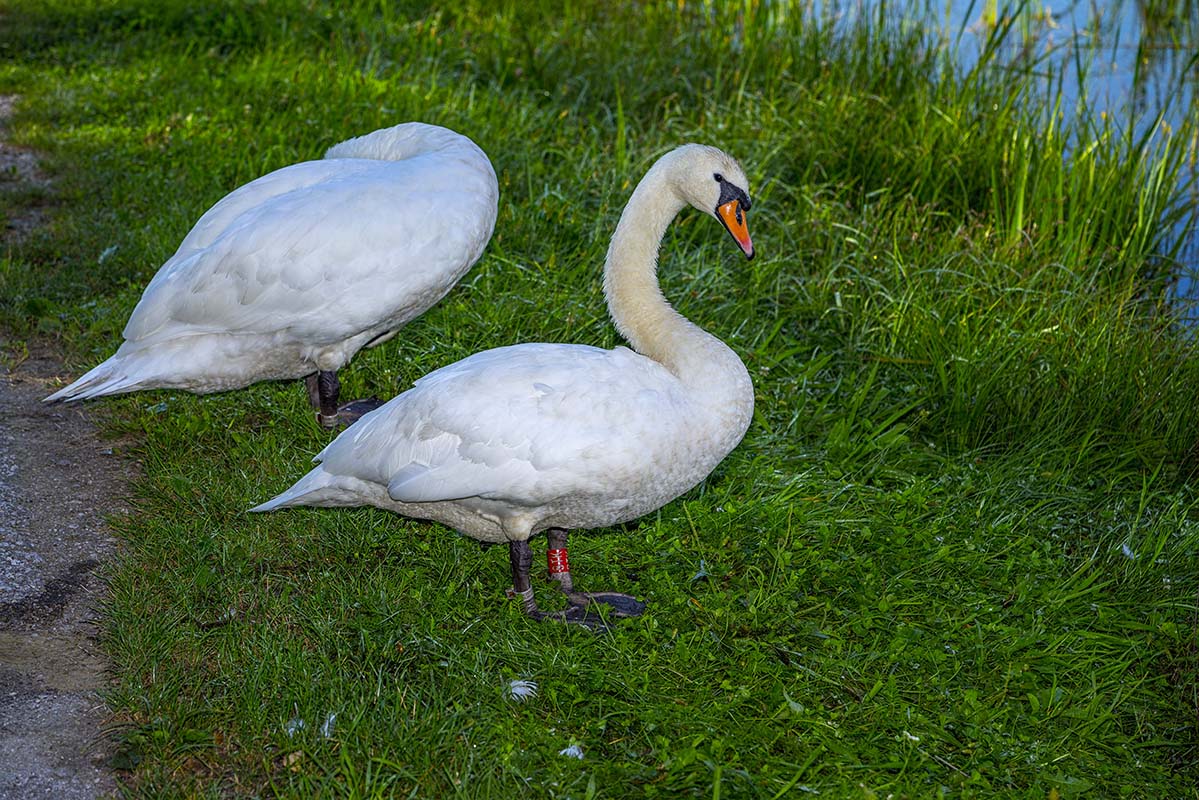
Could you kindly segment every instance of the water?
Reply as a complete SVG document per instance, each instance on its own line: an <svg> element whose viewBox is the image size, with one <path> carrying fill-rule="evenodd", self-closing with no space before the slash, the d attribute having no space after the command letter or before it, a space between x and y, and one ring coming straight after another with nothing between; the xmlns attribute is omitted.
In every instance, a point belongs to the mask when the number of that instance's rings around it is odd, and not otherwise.
<svg viewBox="0 0 1199 800"><path fill-rule="evenodd" d="M950 0L942 19L943 29L951 35L961 35L956 57L968 69L981 51L989 28L1006 17L1014 18L1008 58L1033 60L1060 87L1064 113L1093 117L1106 116L1137 137L1171 135L1196 114L1196 58L1199 53L1199 3L1194 0L1128 0L1035 2L1007 6L961 0ZM1174 290L1193 322L1199 305L1199 233L1187 218L1174 225L1173 241L1181 241L1179 281ZM1185 180L1195 178L1194 142L1192 158Z"/></svg>
<svg viewBox="0 0 1199 800"><path fill-rule="evenodd" d="M1010 20L1012 26L1000 52L1000 61L1044 77L1046 91L1061 94L1063 115L1110 120L1120 129L1139 137L1148 133L1160 138L1181 130L1198 114L1196 86L1199 81L1199 0L1032 0L1026 3L997 0L926 0L920 11L907 7L898 12L910 21L913 13L924 23L940 29L954 58L966 71L976 64L992 30ZM1174 226L1171 242L1179 242L1179 277L1174 294L1192 322L1199 321L1199 233L1188 218ZM875 13L885 0L860 0L856 3L824 5L824 12L849 18ZM1196 141L1192 138L1185 181L1194 208L1199 168L1196 164Z"/></svg>

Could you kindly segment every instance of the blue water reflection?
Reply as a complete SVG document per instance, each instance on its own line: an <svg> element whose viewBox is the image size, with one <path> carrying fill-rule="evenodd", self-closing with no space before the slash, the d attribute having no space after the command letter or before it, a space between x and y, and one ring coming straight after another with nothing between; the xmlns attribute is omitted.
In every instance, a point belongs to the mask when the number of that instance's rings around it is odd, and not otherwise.
<svg viewBox="0 0 1199 800"><path fill-rule="evenodd" d="M811 8L819 15L847 20L866 14L876 17L880 8L909 23L917 19L942 34L951 54L965 71L975 66L995 26L1012 25L1000 51L1000 62L1043 77L1045 91L1060 95L1063 114L1095 120L1110 119L1120 130L1160 137L1180 130L1187 119L1196 120L1196 85L1199 68L1199 0L1034 0L1030 2L998 2L994 0L925 0L924 4L883 4L886 0L860 0L852 3L815 3ZM1184 219L1173 230L1174 241L1182 241L1180 280L1175 292L1189 304L1192 318L1199 316L1199 236L1190 219ZM1185 183L1195 206L1196 142L1191 140Z"/></svg>

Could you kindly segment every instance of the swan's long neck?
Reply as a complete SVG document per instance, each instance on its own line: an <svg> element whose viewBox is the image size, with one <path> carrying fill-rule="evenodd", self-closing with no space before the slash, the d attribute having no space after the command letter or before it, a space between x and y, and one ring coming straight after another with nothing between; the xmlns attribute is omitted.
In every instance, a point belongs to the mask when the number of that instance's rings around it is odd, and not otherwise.
<svg viewBox="0 0 1199 800"><path fill-rule="evenodd" d="M740 361L724 344L677 313L662 295L657 277L658 251L667 227L686 203L673 188L670 173L671 159L665 158L655 164L635 189L623 212L609 247L604 274L604 288L610 314L620 332L638 352L657 361L685 380L718 365L711 362L724 360L730 355L740 368Z"/></svg>

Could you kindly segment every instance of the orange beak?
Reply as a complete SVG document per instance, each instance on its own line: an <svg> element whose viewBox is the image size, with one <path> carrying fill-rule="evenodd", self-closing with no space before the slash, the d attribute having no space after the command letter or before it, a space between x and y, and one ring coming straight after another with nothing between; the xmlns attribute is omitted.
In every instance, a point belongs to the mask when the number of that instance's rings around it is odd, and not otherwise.
<svg viewBox="0 0 1199 800"><path fill-rule="evenodd" d="M747 228L746 212L741 209L738 200L732 200L717 207L717 215L726 228L736 241L748 259L752 259L754 255L754 248Z"/></svg>

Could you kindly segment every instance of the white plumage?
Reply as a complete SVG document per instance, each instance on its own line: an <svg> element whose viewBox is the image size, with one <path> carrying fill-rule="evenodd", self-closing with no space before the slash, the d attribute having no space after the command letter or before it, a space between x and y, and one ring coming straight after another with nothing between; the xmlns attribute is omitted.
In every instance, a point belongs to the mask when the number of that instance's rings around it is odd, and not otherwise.
<svg viewBox="0 0 1199 800"><path fill-rule="evenodd" d="M474 538L497 542L526 537L547 527L586 528L608 525L636 518L664 504L701 481L742 437L750 408L711 409L691 398L679 380L660 364L621 347L611 351L580 345L524 344L481 352L425 376L405 393L360 420L317 456L321 465L282 496L255 509L264 511L287 505L376 505L413 516L440 519Z"/></svg>
<svg viewBox="0 0 1199 800"><path fill-rule="evenodd" d="M441 299L481 255L495 224L499 187L488 157L468 138L444 128L409 122L343 142L329 149L324 159L287 166L236 189L204 214L148 286L124 329L124 341L115 355L46 400L75 400L156 387L177 388L202 393L238 388L260 380L300 377L318 371L337 371L362 347L379 343Z"/></svg>
<svg viewBox="0 0 1199 800"><path fill-rule="evenodd" d="M638 186L625 210L610 247L605 269L605 288L612 319L639 352L565 344L523 344L480 352L419 379L412 388L359 420L315 457L319 465L284 493L252 510L266 511L289 506L380 506L411 517L438 520L478 540L513 543L514 579L523 592L528 569L517 565L526 539L543 530L606 526L638 517L665 504L701 481L742 439L752 416L753 390L746 368L732 350L673 311L659 292L655 273L658 246L667 225L686 202L724 220L749 257L753 252L740 208L749 207L744 174L734 160L716 149L689 144L662 157ZM526 609L539 614L527 593Z"/></svg>
<svg viewBox="0 0 1199 800"><path fill-rule="evenodd" d="M676 193L668 180L698 172L699 191L711 188L712 200L695 202L706 211L715 207L718 189L712 171L745 180L738 166L720 151L690 146L668 155L650 172L629 205L614 239L607 266L612 314L634 342L652 336L643 349L661 351L660 361L621 347L611 350L571 344L523 344L480 352L419 379L413 387L350 427L316 457L320 465L285 493L253 510L264 511L290 505L377 505L413 516L443 519L472 537L493 541L523 539L548 527L578 528L614 524L653 510L701 481L741 439L752 415L752 387L743 364L727 346L674 313L656 291L654 255L663 229L687 198Z"/></svg>

